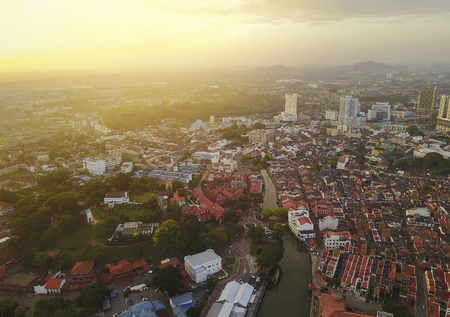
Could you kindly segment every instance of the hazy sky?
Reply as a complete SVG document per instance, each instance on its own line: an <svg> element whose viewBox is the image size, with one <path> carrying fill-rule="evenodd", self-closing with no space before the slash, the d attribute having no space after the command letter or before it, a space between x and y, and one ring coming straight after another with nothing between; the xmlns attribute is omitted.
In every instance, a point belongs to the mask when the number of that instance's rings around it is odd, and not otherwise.
<svg viewBox="0 0 450 317"><path fill-rule="evenodd" d="M345 65L367 60L388 63L423 63L450 62L450 0L160 0L0 0L0 72L79 69L111 70L133 68L143 69L173 67L267 66L281 64L290 66L327 65Z"/></svg>

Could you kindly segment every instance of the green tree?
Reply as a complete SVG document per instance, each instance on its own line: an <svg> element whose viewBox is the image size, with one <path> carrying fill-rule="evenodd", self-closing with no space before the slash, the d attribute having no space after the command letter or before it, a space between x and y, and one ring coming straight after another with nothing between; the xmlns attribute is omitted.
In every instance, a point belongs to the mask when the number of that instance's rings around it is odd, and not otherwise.
<svg viewBox="0 0 450 317"><path fill-rule="evenodd" d="M217 250L223 247L227 244L228 240L228 237L225 231L221 229L217 228L216 228L206 232L202 233L199 238L202 243L204 247L204 249L210 249Z"/></svg>
<svg viewBox="0 0 450 317"><path fill-rule="evenodd" d="M200 317L201 313L201 308L196 306L192 306L188 308L186 312L187 317Z"/></svg>
<svg viewBox="0 0 450 317"><path fill-rule="evenodd" d="M255 122L257 123L253 124L253 129L265 129L266 127L265 125L259 122Z"/></svg>
<svg viewBox="0 0 450 317"><path fill-rule="evenodd" d="M172 183L172 189L174 192L178 190L179 189L185 188L184 187L184 186L182 182L178 180L173 180Z"/></svg>
<svg viewBox="0 0 450 317"><path fill-rule="evenodd" d="M284 248L282 244L280 242L276 241L272 241L271 243L264 247L264 248L261 252L257 257L257 261L258 265L262 268L266 268L271 267L275 265L283 258L284 252Z"/></svg>
<svg viewBox="0 0 450 317"><path fill-rule="evenodd" d="M270 229L274 232L273 237L277 239L281 239L283 236L285 232L285 228L282 224L278 223L274 223L271 227Z"/></svg>
<svg viewBox="0 0 450 317"><path fill-rule="evenodd" d="M285 208L278 208L273 211L273 215L277 217L278 218L283 219L287 219L288 217L288 215L289 209Z"/></svg>
<svg viewBox="0 0 450 317"><path fill-rule="evenodd" d="M103 237L106 231L106 227L104 223L100 222L96 222L92 227L92 232L94 236L98 238Z"/></svg>
<svg viewBox="0 0 450 317"><path fill-rule="evenodd" d="M252 203L252 199L250 197L246 196L243 196L239 197L237 205L240 210L244 211L250 208Z"/></svg>
<svg viewBox="0 0 450 317"><path fill-rule="evenodd" d="M59 219L56 224L58 228L63 235L68 235L72 234L76 231L77 227L80 223L80 217L78 216L68 215L64 215L59 218Z"/></svg>
<svg viewBox="0 0 450 317"><path fill-rule="evenodd" d="M412 136L423 136L424 134L423 132L419 130L417 126L409 126L406 130L406 132L410 134Z"/></svg>
<svg viewBox="0 0 450 317"><path fill-rule="evenodd" d="M403 169L407 167L408 165L407 161L404 159L400 159L396 161L394 165L395 168Z"/></svg>
<svg viewBox="0 0 450 317"><path fill-rule="evenodd" d="M5 317L13 317L16 309L19 307L19 303L11 298L12 297L6 297L0 301L0 316Z"/></svg>
<svg viewBox="0 0 450 317"><path fill-rule="evenodd" d="M338 161L336 160L332 160L328 161L328 162L333 169L337 167Z"/></svg>
<svg viewBox="0 0 450 317"><path fill-rule="evenodd" d="M165 249L170 251L174 251L179 249L185 246L186 242L184 239L180 225L174 220L171 219L164 222L155 232L153 239L156 247Z"/></svg>
<svg viewBox="0 0 450 317"><path fill-rule="evenodd" d="M71 257L69 253L63 250L56 255L54 257L52 261L52 267L57 271L65 271L70 268L71 264L72 266L72 261Z"/></svg>
<svg viewBox="0 0 450 317"><path fill-rule="evenodd" d="M52 261L53 261L52 257L45 252L36 252L34 256L34 260L33 262L35 267L41 270L45 271L49 270L52 265Z"/></svg>
<svg viewBox="0 0 450 317"><path fill-rule="evenodd" d="M14 310L14 314L13 317L26 317L27 315L26 313L27 311L28 310L23 307L20 306L18 307Z"/></svg>
<svg viewBox="0 0 450 317"><path fill-rule="evenodd" d="M206 288L208 289L210 294L213 292L216 286L219 281L219 279L217 277L213 276L209 276L206 281L205 284Z"/></svg>
<svg viewBox="0 0 450 317"><path fill-rule="evenodd" d="M263 218L267 219L274 215L274 211L273 210L268 208L264 208L260 213L260 216Z"/></svg>
<svg viewBox="0 0 450 317"><path fill-rule="evenodd" d="M152 288L158 289L168 293L170 297L178 294L182 290L183 286L183 277L181 273L178 268L172 265L167 266L167 267L156 270L153 274L150 284Z"/></svg>
<svg viewBox="0 0 450 317"><path fill-rule="evenodd" d="M82 288L80 295L76 299L77 305L82 306L88 308L101 308L101 305L104 298L110 294L111 290L107 287L105 283L101 282L97 282L86 286Z"/></svg>
<svg viewBox="0 0 450 317"><path fill-rule="evenodd" d="M313 163L311 167L313 170L320 171L322 167L321 164L317 163Z"/></svg>
<svg viewBox="0 0 450 317"><path fill-rule="evenodd" d="M227 211L223 214L224 220L224 222L230 224L236 224L241 221L241 218L238 212L236 211Z"/></svg>
<svg viewBox="0 0 450 317"><path fill-rule="evenodd" d="M266 240L267 237L265 233L265 229L262 227L256 226L249 229L248 232L249 237L255 242L258 243L260 243Z"/></svg>

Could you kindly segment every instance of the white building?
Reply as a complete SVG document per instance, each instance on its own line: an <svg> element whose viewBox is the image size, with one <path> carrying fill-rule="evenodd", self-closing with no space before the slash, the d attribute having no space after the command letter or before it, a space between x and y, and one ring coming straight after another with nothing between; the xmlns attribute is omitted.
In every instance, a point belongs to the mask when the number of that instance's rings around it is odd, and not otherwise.
<svg viewBox="0 0 450 317"><path fill-rule="evenodd" d="M389 124L383 124L382 126L382 130L405 132L408 127L408 126L403 125Z"/></svg>
<svg viewBox="0 0 450 317"><path fill-rule="evenodd" d="M61 289L64 285L66 281L65 279L53 278L52 278L44 285L38 285L34 286L34 290L36 294L53 294L60 293ZM59 272L54 276L58 276L60 272Z"/></svg>
<svg viewBox="0 0 450 317"><path fill-rule="evenodd" d="M222 270L221 257L216 254L213 249L207 249L209 250L193 255L189 255L184 257L185 269L189 276L197 283L201 283L205 281L211 275Z"/></svg>
<svg viewBox="0 0 450 317"><path fill-rule="evenodd" d="M286 99L285 104L285 109L284 114L291 115L293 115L293 121L296 122L297 122L297 99L298 95L296 94L287 94L285 95Z"/></svg>
<svg viewBox="0 0 450 317"><path fill-rule="evenodd" d="M338 118L338 112L334 110L327 110L325 115L325 119L327 120L336 121Z"/></svg>
<svg viewBox="0 0 450 317"><path fill-rule="evenodd" d="M105 195L104 199L104 203L106 204L111 208L115 207L114 206L114 205L119 204L129 203L129 198L126 191L118 191L114 192L109 192Z"/></svg>
<svg viewBox="0 0 450 317"><path fill-rule="evenodd" d="M208 160L212 162L213 163L218 163L220 159L220 152L218 151L210 152L202 151L198 151L200 152L195 152L193 155L193 159L198 160Z"/></svg>
<svg viewBox="0 0 450 317"><path fill-rule="evenodd" d="M123 163L123 164L121 168L121 172L124 173L128 173L132 172L133 168L133 162L127 162Z"/></svg>
<svg viewBox="0 0 450 317"><path fill-rule="evenodd" d="M391 106L387 103L380 102L376 102L376 103L372 105L372 109L375 110L376 110L376 118L379 119L387 121L390 121L391 117Z"/></svg>
<svg viewBox="0 0 450 317"><path fill-rule="evenodd" d="M347 232L327 232L323 237L324 244L326 249L337 249L345 246L346 243L350 243L351 242L351 238L349 233Z"/></svg>
<svg viewBox="0 0 450 317"><path fill-rule="evenodd" d="M338 219L331 216L327 216L319 220L319 227L320 231L322 231L327 228L332 230L336 230L338 226Z"/></svg>
<svg viewBox="0 0 450 317"><path fill-rule="evenodd" d="M296 211L289 211L288 216L288 221L290 229L293 233L300 241L304 241L310 238L315 238L314 226L311 220L310 220L308 211L304 210L305 209L301 209Z"/></svg>
<svg viewBox="0 0 450 317"><path fill-rule="evenodd" d="M341 123L345 123L345 117L357 117L358 111L358 98L354 98L351 96L340 97L339 114L339 120Z"/></svg>
<svg viewBox="0 0 450 317"><path fill-rule="evenodd" d="M117 151L110 156L102 158L85 158L83 161L83 167L88 170L90 174L97 175L101 176L101 175L105 174L106 170L114 168L118 166L122 163L122 158L121 153Z"/></svg>
<svg viewBox="0 0 450 317"><path fill-rule="evenodd" d="M273 129L268 129L270 130L253 130L248 134L250 143L254 143L258 144L261 143L266 144L270 142L273 142L275 138L275 134Z"/></svg>
<svg viewBox="0 0 450 317"><path fill-rule="evenodd" d="M406 216L416 216L416 215L429 218L431 214L429 209L425 207L414 207L416 208L411 208L411 209L406 211Z"/></svg>
<svg viewBox="0 0 450 317"><path fill-rule="evenodd" d="M367 115L367 120L375 120L377 117L377 110L373 109L369 109Z"/></svg>

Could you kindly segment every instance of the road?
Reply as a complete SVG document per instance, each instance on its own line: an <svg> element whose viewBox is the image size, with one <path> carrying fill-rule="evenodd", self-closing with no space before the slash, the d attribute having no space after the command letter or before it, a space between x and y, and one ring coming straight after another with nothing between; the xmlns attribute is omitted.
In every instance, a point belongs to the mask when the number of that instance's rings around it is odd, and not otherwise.
<svg viewBox="0 0 450 317"><path fill-rule="evenodd" d="M427 317L427 309L424 310L422 307L424 306L427 308L426 296L424 288L424 272L420 270L419 271L416 266L416 278L417 290L416 297L417 295L416 308L416 312L415 316L422 317Z"/></svg>

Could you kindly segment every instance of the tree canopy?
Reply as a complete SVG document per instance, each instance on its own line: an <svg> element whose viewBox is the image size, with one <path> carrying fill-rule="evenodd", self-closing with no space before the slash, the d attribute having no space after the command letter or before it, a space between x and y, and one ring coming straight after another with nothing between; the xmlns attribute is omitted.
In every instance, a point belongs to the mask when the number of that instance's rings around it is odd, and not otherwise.
<svg viewBox="0 0 450 317"><path fill-rule="evenodd" d="M266 245L259 255L257 257L257 261L258 265L262 268L266 268L271 267L275 265L283 258L284 252L284 248L282 244L280 242L276 241L272 241L270 244Z"/></svg>
<svg viewBox="0 0 450 317"><path fill-rule="evenodd" d="M266 236L264 228L259 226L255 226L255 227L250 228L248 232L249 237L255 242L258 243L260 243L266 240L267 236Z"/></svg>
<svg viewBox="0 0 450 317"><path fill-rule="evenodd" d="M178 268L172 265L167 266L167 267L156 270L153 274L150 286L168 293L170 297L178 294L182 290L183 286L183 277L181 273Z"/></svg>
<svg viewBox="0 0 450 317"><path fill-rule="evenodd" d="M185 237L182 236L182 230L179 224L175 220L169 219L162 224L161 227L156 230L152 240L155 242L155 246L165 249L173 251L177 250L181 248L186 244Z"/></svg>

